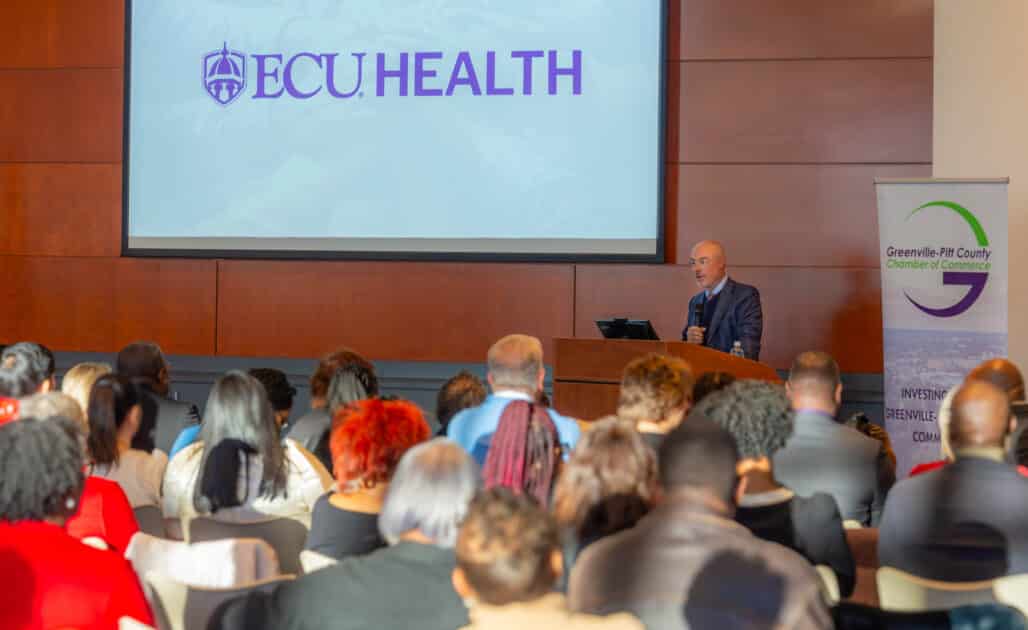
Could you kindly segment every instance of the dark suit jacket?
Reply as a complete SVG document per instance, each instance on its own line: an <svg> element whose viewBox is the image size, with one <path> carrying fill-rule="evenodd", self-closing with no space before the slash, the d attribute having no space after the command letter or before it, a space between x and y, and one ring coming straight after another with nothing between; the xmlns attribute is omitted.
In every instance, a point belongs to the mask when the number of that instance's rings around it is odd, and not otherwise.
<svg viewBox="0 0 1028 630"><path fill-rule="evenodd" d="M332 416L325 408L312 409L312 410L291 422L283 437L287 437L295 440L318 458L330 473L334 470L329 448L329 439L332 420Z"/></svg>
<svg viewBox="0 0 1028 630"><path fill-rule="evenodd" d="M721 292L709 327L705 334L704 345L728 353L732 348L735 341L740 341L746 357L755 360L759 359L763 326L762 311L759 292L755 287L739 283L729 278ZM701 325L695 318L695 306L705 300L705 293L701 292L690 299L686 325L682 333L682 339L686 340L686 332L689 327Z"/></svg>
<svg viewBox="0 0 1028 630"><path fill-rule="evenodd" d="M881 443L822 414L802 411L796 413L794 431L784 447L774 455L773 462L776 479L799 495L808 497L819 491L834 496L843 520L856 520L867 526L877 526L887 493L895 479L895 473Z"/></svg>
<svg viewBox="0 0 1028 630"><path fill-rule="evenodd" d="M176 401L162 396L151 390L144 388L141 404L142 416L140 427L132 442L132 448L150 452L157 448L168 454L180 432L187 427L198 424L200 420L197 407L191 403L183 401Z"/></svg>
<svg viewBox="0 0 1028 630"><path fill-rule="evenodd" d="M990 579L1009 574L1028 573L1028 480L1011 465L977 457L958 456L957 461L945 467L900 481L890 493L879 531L879 559L882 566L890 566L930 579L953 581L970 581Z"/></svg>

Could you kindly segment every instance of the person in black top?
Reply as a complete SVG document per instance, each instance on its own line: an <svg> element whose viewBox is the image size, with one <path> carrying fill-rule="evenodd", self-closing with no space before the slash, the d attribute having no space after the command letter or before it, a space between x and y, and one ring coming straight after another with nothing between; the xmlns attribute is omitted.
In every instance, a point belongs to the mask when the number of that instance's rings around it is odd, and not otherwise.
<svg viewBox="0 0 1028 630"><path fill-rule="evenodd" d="M855 565L846 539L838 507L831 495L816 493L809 497L800 497L776 480L771 462L773 454L784 445L793 430L793 415L783 386L760 381L740 380L720 391L707 396L694 410L725 428L736 440L740 456L739 466L746 492L737 506L736 521L744 525L759 537L793 549L808 559L812 564L829 566L836 574L842 598L852 593L856 574Z"/></svg>
<svg viewBox="0 0 1028 630"><path fill-rule="evenodd" d="M360 401L339 410L334 421L329 440L337 491L323 496L315 504L306 549L337 559L353 555L362 555L384 546L385 542L379 534L378 519L390 481L401 457L413 446L428 439L429 428L418 407L407 401L374 398Z"/></svg>
<svg viewBox="0 0 1028 630"><path fill-rule="evenodd" d="M665 435L679 425L688 412L692 402L693 378L690 366L683 359L652 353L635 359L628 363L623 372L616 415L620 418L631 422L650 446L657 452Z"/></svg>

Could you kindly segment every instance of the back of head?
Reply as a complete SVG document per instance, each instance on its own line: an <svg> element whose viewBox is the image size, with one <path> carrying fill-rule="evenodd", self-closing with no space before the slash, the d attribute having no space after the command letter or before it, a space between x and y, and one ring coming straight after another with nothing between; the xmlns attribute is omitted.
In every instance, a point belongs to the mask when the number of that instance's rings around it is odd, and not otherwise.
<svg viewBox="0 0 1028 630"><path fill-rule="evenodd" d="M89 394L95 382L101 377L112 372L112 367L105 363L86 362L75 365L64 375L61 384L61 391L77 401L84 417L88 411Z"/></svg>
<svg viewBox="0 0 1028 630"><path fill-rule="evenodd" d="M489 448L483 468L483 480L487 488L500 486L509 488L515 492L528 494L543 505L547 504L562 454L556 428L545 407L541 405L520 400L513 400L507 404L500 416L497 428L490 441Z"/></svg>
<svg viewBox="0 0 1028 630"><path fill-rule="evenodd" d="M704 489L731 504L737 481L736 466L739 458L736 443L728 432L700 414L695 413L667 436L661 445L658 460L661 482L665 492L673 492L682 488Z"/></svg>
<svg viewBox="0 0 1028 630"><path fill-rule="evenodd" d="M725 388L706 397L694 409L721 426L732 435L736 443L740 457L752 459L770 458L785 445L793 430L793 414L784 389L781 385L755 380L740 380Z"/></svg>
<svg viewBox="0 0 1028 630"><path fill-rule="evenodd" d="M364 383L361 372L354 369L352 365L337 369L330 380L326 395L326 407L333 414L342 408L357 401L367 399L370 395Z"/></svg>
<svg viewBox="0 0 1028 630"><path fill-rule="evenodd" d="M312 398L321 399L327 398L330 384L338 370L344 370L352 372L364 391L367 398L379 395L379 386L374 366L359 354L347 348L343 348L323 357L311 377L310 384Z"/></svg>
<svg viewBox="0 0 1028 630"><path fill-rule="evenodd" d="M334 474L339 490L344 492L373 487L390 481L401 458L411 447L428 439L430 431L421 411L415 404L402 400L387 400L373 398L357 402L339 410L334 418L329 440Z"/></svg>
<svg viewBox="0 0 1028 630"><path fill-rule="evenodd" d="M620 386L617 416L635 423L646 421L658 423L669 418L676 412L684 412L692 400L693 378L691 369L687 363L681 359L654 353L632 360L624 369Z"/></svg>
<svg viewBox="0 0 1028 630"><path fill-rule="evenodd" d="M541 342L535 337L519 334L513 334L504 337L493 344L488 351L487 359L490 382L494 390L501 389L509 389L523 391L533 395L540 389L539 384L543 366L543 352Z"/></svg>
<svg viewBox="0 0 1028 630"><path fill-rule="evenodd" d="M461 370L444 384L438 392L436 406L436 418L444 430L448 425L451 419L461 410L480 405L488 395L484 385L480 379L466 370Z"/></svg>
<svg viewBox="0 0 1028 630"><path fill-rule="evenodd" d="M789 373L788 386L791 394L804 396L826 401L834 400L837 389L841 382L839 367L835 360L827 353L818 351L807 351L797 356L793 363Z"/></svg>
<svg viewBox="0 0 1028 630"><path fill-rule="evenodd" d="M118 374L110 374L97 379L90 393L87 414L89 429L87 439L87 448L91 461L96 464L109 464L117 461L119 452L118 443L118 432L127 419L132 408L140 404L142 396L140 389L126 376Z"/></svg>
<svg viewBox="0 0 1028 630"><path fill-rule="evenodd" d="M950 441L954 450L971 447L1002 447L1010 426L1011 417L1007 392L988 382L968 379L959 389L954 396L951 405L950 432Z"/></svg>
<svg viewBox="0 0 1028 630"><path fill-rule="evenodd" d="M0 368L14 368L14 373L5 376L0 376L0 396L21 397L40 391L47 382L53 383L55 371L55 362L53 354L48 348L40 344L32 342L20 342L6 347L0 357ZM25 391L19 394L3 393L8 387L15 387Z"/></svg>
<svg viewBox="0 0 1028 630"><path fill-rule="evenodd" d="M700 375L693 388L693 404L696 405L707 396L728 386L735 382L736 378L733 374L727 372L715 371L708 371Z"/></svg>
<svg viewBox="0 0 1028 630"><path fill-rule="evenodd" d="M277 412L291 410L293 405L293 400L297 391L289 382L287 376L282 371L271 368L257 368L249 370L249 374L259 381L264 387L273 411Z"/></svg>
<svg viewBox="0 0 1028 630"><path fill-rule="evenodd" d="M155 342L140 341L129 344L118 353L116 361L116 372L130 378L144 380L159 389L166 385L168 365L161 349Z"/></svg>
<svg viewBox="0 0 1028 630"><path fill-rule="evenodd" d="M474 591L477 598L485 603L498 606L534 600L550 592L559 576L553 558L560 545L558 529L552 517L528 498L516 495L505 489L492 489L479 494L471 504L466 518L461 526L456 548L457 562L464 578Z"/></svg>
<svg viewBox="0 0 1028 630"><path fill-rule="evenodd" d="M1025 384L1021 372L1015 364L1004 358L995 358L986 361L974 368L968 375L968 379L988 382L996 386L1005 392L1010 402L1025 401Z"/></svg>
<svg viewBox="0 0 1028 630"><path fill-rule="evenodd" d="M48 518L66 518L74 512L84 484L83 461L79 438L80 433L73 421L58 417L43 421L26 418L0 426L0 520L11 522L24 521L41 521Z"/></svg>
<svg viewBox="0 0 1028 630"><path fill-rule="evenodd" d="M467 511L467 507L479 487L479 472L473 458L458 444L441 437L412 447L401 459L388 488L379 518L379 529L384 538L391 544L396 544L405 533L416 531L430 539L437 546L451 548L455 545L458 529Z"/></svg>
<svg viewBox="0 0 1028 630"><path fill-rule="evenodd" d="M60 392L51 391L43 394L36 394L25 399L20 402L20 415L31 417L42 420L58 417L66 418L74 422L84 432L88 430L85 414L79 406L77 401L71 397Z"/></svg>

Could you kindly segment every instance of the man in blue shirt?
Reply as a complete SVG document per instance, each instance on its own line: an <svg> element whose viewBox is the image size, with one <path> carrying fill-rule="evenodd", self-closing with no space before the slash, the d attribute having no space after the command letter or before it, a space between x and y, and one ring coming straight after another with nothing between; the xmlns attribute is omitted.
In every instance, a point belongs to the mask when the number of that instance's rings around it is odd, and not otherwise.
<svg viewBox="0 0 1028 630"><path fill-rule="evenodd" d="M545 377L542 346L538 338L525 335L513 334L502 338L489 349L487 357L488 369L487 379L492 392L481 405L463 410L452 419L447 431L447 437L457 442L467 450L480 465L484 464L491 439L496 430L503 410L511 401L520 400L534 403L542 390ZM578 442L580 431L575 420L565 417L550 408L548 412L556 428L565 458Z"/></svg>

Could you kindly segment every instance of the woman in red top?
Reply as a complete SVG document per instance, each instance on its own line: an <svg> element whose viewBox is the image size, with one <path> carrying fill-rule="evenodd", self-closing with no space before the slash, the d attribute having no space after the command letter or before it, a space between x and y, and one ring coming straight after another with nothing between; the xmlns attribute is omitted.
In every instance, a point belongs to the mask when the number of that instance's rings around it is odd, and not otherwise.
<svg viewBox="0 0 1028 630"><path fill-rule="evenodd" d="M118 554L87 547L63 530L65 519L77 509L84 481L80 435L76 426L63 418L43 421L23 419L0 426L0 575L4 575L4 586L0 590L0 625L5 630L39 630L53 628L75 628L83 630L114 630L123 616L153 626L153 618L131 565Z"/></svg>

